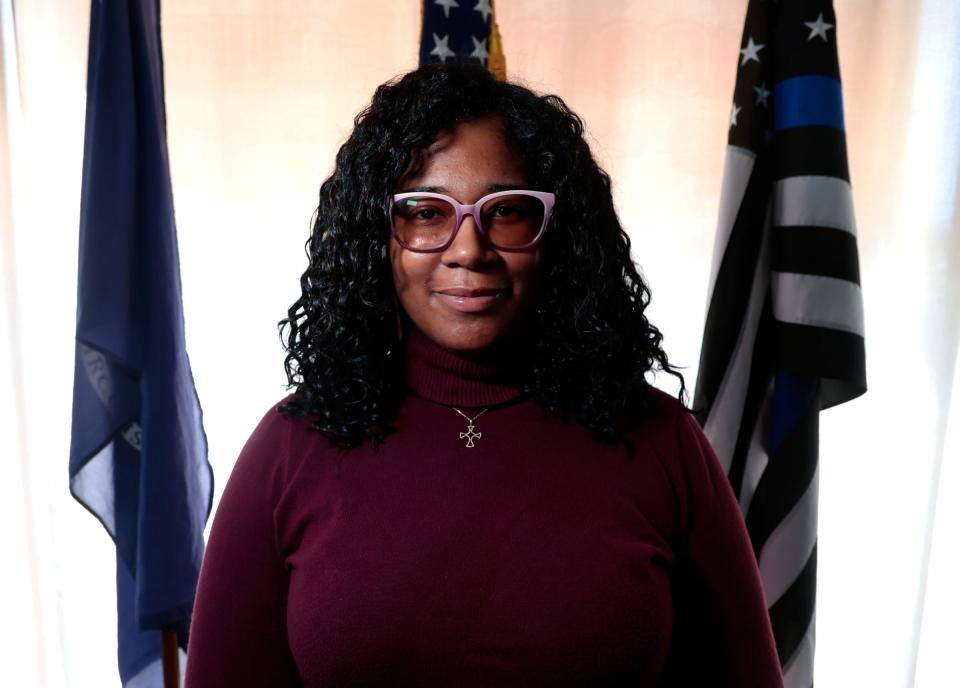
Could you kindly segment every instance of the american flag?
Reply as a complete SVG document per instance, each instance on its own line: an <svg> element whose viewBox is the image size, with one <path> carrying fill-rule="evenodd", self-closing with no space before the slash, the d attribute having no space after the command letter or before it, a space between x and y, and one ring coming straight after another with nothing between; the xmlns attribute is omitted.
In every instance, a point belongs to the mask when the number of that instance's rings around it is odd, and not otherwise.
<svg viewBox="0 0 960 688"><path fill-rule="evenodd" d="M818 411L852 399L866 391L863 314L856 235L847 157L836 39L836 19L830 0L750 0L738 59L706 321L694 405L738 496L758 561L786 687L809 688L813 683L817 541L818 455Z"/></svg>
<svg viewBox="0 0 960 688"><path fill-rule="evenodd" d="M420 47L420 64L455 62L478 64L485 66L500 79L505 79L505 67L499 33L496 25L493 0L424 0L422 8L422 25Z"/></svg>

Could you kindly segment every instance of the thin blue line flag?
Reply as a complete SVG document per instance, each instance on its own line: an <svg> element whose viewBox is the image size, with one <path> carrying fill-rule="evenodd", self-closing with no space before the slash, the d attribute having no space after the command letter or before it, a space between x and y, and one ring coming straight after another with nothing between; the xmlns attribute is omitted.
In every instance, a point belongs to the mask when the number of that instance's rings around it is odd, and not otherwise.
<svg viewBox="0 0 960 688"><path fill-rule="evenodd" d="M98 518L116 543L119 676L124 685L162 686L160 629L175 629L184 649L203 551L203 530L211 508L213 481L200 409L186 352L177 243L167 148L158 0L93 0L91 13L80 230L75 373L69 472L71 494Z"/></svg>

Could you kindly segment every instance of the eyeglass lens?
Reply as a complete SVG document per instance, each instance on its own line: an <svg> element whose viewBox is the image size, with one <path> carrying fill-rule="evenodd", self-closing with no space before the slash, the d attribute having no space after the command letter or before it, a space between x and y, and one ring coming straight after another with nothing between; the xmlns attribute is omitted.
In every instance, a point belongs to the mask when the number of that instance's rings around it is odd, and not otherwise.
<svg viewBox="0 0 960 688"><path fill-rule="evenodd" d="M498 196L485 202L480 208L481 228L490 243L495 247L506 248L522 247L534 241L542 228L545 210L543 202L536 197L518 193ZM455 229L456 213L454 206L444 199L426 196L422 197L410 197L394 202L392 210L394 231L401 243L411 248L423 250L442 246L447 243Z"/></svg>

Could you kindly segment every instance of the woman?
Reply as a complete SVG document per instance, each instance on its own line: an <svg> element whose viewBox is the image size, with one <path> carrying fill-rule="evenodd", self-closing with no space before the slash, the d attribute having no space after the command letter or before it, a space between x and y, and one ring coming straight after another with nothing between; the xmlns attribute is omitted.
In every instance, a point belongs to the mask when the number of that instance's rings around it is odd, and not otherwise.
<svg viewBox="0 0 960 688"><path fill-rule="evenodd" d="M781 679L753 554L728 483L703 435L681 404L647 384L647 374L659 369L677 376L660 345L662 336L643 316L649 297L612 204L609 179L591 157L579 118L558 98L496 81L481 68L426 66L379 88L337 156L335 172L323 183L299 298L284 319L287 373L295 392L263 418L239 457L219 507L204 560L191 635L187 686L511 686L780 686Z"/></svg>

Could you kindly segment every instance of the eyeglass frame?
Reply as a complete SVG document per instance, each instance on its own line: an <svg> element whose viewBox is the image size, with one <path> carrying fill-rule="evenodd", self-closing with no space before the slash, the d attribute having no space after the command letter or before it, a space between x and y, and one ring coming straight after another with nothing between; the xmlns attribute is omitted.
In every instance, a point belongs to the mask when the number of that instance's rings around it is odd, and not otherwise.
<svg viewBox="0 0 960 688"><path fill-rule="evenodd" d="M543 237L552 215L556 196L550 192L521 189L512 189L487 194L471 204L464 204L448 195L431 192L406 192L393 195L386 205L391 235L404 249L419 253L435 253L447 250L455 239L466 216L472 216L477 230L487 244L498 251L519 252L528 250L537 244ZM519 194L535 197L540 200L544 207L544 214L541 226L535 237L529 242L520 246L510 247L503 247L493 243L487 234L480 217L480 210L485 203L494 198ZM449 202L455 210L455 225L448 240L440 246L425 249L412 247L400 239L395 229L393 217L393 207L398 201L414 198L435 198Z"/></svg>

